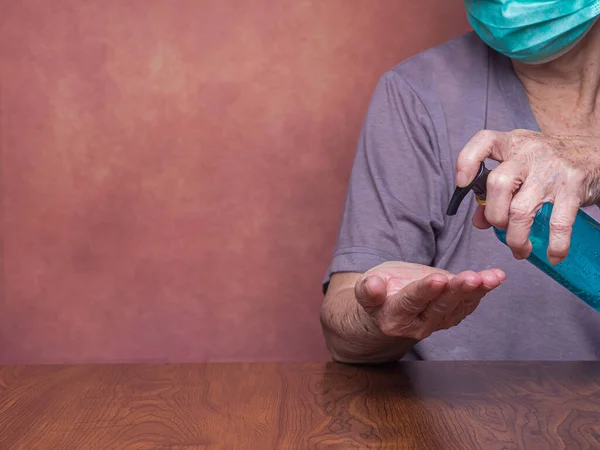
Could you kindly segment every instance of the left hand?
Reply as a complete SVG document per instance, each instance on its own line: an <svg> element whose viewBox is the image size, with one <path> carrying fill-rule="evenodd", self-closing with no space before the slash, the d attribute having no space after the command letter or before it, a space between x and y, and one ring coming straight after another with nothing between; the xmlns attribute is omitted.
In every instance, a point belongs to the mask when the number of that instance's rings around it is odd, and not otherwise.
<svg viewBox="0 0 600 450"><path fill-rule="evenodd" d="M481 164L488 157L501 163L489 175L487 183L486 208L479 207L473 219L473 224L479 228L487 228L492 225L507 232L506 241L516 259L526 259L532 250L529 234L536 213L545 202L554 203L550 224L548 259L550 263L557 264L567 256L570 244L572 226L579 208L596 203L600 198L600 138L581 136L566 137L552 136L527 130L514 130L510 132L498 132L485 130L477 133L459 154L456 169L456 185L462 187L468 185L474 178Z"/></svg>

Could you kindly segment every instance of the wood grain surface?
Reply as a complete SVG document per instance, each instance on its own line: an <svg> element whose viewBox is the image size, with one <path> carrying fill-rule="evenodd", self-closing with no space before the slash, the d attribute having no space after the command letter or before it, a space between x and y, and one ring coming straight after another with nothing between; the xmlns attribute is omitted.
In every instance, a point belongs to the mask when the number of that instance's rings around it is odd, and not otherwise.
<svg viewBox="0 0 600 450"><path fill-rule="evenodd" d="M404 449L600 449L600 363L588 362L541 363L447 362L416 362L377 367L356 367L332 363L190 364L150 365L0 366L0 449L206 449L398 448Z"/></svg>

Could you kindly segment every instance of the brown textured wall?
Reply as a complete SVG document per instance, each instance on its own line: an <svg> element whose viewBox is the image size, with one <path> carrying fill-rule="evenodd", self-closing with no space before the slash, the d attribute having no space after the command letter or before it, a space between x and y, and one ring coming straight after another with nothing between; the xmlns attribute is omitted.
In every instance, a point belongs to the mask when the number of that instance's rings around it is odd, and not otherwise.
<svg viewBox="0 0 600 450"><path fill-rule="evenodd" d="M54 362L326 359L319 323L320 281L329 260L360 125L374 85L381 73L402 59L468 29L460 0L308 0L300 1L256 0L249 2L230 0L181 1L0 0L0 117L2 229L2 265L0 327L0 363Z"/></svg>

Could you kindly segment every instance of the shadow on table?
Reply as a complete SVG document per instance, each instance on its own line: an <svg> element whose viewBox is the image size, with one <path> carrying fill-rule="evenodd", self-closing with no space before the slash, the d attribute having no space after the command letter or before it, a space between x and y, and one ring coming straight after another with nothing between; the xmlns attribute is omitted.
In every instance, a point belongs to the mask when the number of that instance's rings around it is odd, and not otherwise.
<svg viewBox="0 0 600 450"><path fill-rule="evenodd" d="M421 374L413 365L398 363L374 366L357 366L329 363L322 375L322 380L313 386L317 403L330 420L328 427L329 433L343 439L346 446L350 446L349 440L360 447L388 445L400 445L407 448L425 448L429 449L448 448L448 430L440 427L440 415L448 408L444 396L429 395L419 378Z"/></svg>

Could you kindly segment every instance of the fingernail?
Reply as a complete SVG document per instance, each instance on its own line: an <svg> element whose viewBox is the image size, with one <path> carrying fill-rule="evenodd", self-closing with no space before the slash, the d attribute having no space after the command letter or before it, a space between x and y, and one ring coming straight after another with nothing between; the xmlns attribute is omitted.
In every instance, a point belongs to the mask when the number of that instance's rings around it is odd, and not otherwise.
<svg viewBox="0 0 600 450"><path fill-rule="evenodd" d="M456 180L457 186L462 187L468 186L469 182L469 181L467 173L461 170L457 173Z"/></svg>
<svg viewBox="0 0 600 450"><path fill-rule="evenodd" d="M560 258L555 256L549 256L548 259L549 263L554 266L558 264L560 262Z"/></svg>
<svg viewBox="0 0 600 450"><path fill-rule="evenodd" d="M527 258L528 256L519 251L520 252L513 252L513 257L518 260L523 260Z"/></svg>

